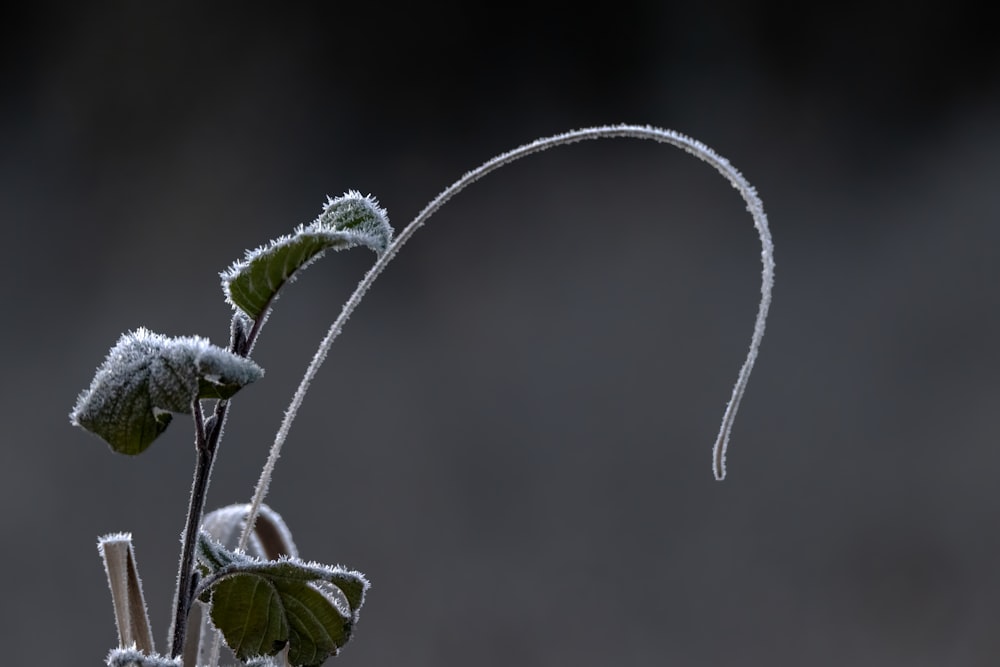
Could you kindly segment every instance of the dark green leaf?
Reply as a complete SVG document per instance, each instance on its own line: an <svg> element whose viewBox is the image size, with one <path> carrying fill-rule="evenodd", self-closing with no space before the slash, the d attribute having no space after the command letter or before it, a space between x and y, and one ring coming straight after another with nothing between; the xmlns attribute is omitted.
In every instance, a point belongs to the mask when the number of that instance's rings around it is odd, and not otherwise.
<svg viewBox="0 0 1000 667"><path fill-rule="evenodd" d="M274 655L283 648L289 637L289 623L279 591L270 581L258 576L238 574L220 580L212 589L211 617L214 624L223 634L227 643L241 660L260 655Z"/></svg>
<svg viewBox="0 0 1000 667"><path fill-rule="evenodd" d="M248 252L243 260L235 263L221 275L224 293L228 302L255 321L263 316L283 285L293 279L298 271L322 256L328 249L341 250L363 245L378 253L384 252L391 239L392 230L384 210L371 197L362 197L358 192L350 192L341 197L329 200L322 214L311 225L298 227L293 234L278 238L266 246Z"/></svg>
<svg viewBox="0 0 1000 667"><path fill-rule="evenodd" d="M199 559L207 575L199 596L204 602L210 598L212 620L236 655L244 661L255 655L274 655L287 645L291 665L318 665L338 652L349 640L368 586L366 579L360 573L284 558L274 561L263 561L238 552L230 552L202 533L199 543Z"/></svg>

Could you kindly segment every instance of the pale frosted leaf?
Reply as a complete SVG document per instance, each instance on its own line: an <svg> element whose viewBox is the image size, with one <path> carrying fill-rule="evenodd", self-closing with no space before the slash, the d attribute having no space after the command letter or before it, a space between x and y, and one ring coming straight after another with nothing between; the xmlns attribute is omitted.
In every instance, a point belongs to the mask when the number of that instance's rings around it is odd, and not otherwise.
<svg viewBox="0 0 1000 667"><path fill-rule="evenodd" d="M140 328L122 336L98 369L89 388L81 393L70 416L71 422L101 436L116 451L127 454L140 454L164 431L172 418L171 413L190 413L194 401L199 398L229 398L244 386L260 378L264 371L253 362L211 344L207 339L199 337L166 337Z"/></svg>
<svg viewBox="0 0 1000 667"><path fill-rule="evenodd" d="M173 659L157 654L147 655L133 646L128 648L117 648L110 651L105 663L109 667L183 667L180 658Z"/></svg>

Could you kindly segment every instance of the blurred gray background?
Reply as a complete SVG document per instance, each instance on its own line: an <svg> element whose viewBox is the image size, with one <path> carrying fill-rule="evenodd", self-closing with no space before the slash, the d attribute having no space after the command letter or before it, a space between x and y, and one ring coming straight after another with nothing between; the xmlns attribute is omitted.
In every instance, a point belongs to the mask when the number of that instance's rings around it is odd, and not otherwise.
<svg viewBox="0 0 1000 667"><path fill-rule="evenodd" d="M831 665L995 665L1000 659L1000 493L997 486L1000 337L1000 46L978 3L706 4L626 0L613 6L331 3L287 7L202 3L24 3L0 20L0 216L4 232L2 381L3 640L10 664L97 665L116 640L111 604L95 545L99 533L132 530L157 638L163 645L194 455L189 425L181 418L141 457L125 458L68 422L66 414L119 334L142 325L168 335L202 334L224 345L230 319L216 275L248 249L316 217L325 198L352 188L376 194L398 229L463 171L532 138L599 123L648 123L690 133L728 157L760 190L777 247L777 287L768 333L733 435L727 482L712 481L709 449L750 336L759 288L759 243L738 194L709 167L672 148L630 140L591 142L528 158L462 193L419 233L376 285L337 342L293 429L268 500L289 522L304 557L363 569L374 583L354 639L337 662L342 665ZM319 262L284 293L254 353L267 378L239 394L209 492L209 508L247 499L292 391L315 346L373 256L360 249Z"/></svg>

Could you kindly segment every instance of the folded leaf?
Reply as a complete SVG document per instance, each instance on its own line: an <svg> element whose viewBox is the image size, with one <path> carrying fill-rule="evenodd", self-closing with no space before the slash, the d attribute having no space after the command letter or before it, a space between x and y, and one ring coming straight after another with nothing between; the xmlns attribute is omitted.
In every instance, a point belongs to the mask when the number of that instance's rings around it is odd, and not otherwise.
<svg viewBox="0 0 1000 667"><path fill-rule="evenodd" d="M98 550L103 560L114 605L116 624L119 635L119 645L124 646L133 646L147 654L154 654L155 649L131 537L129 533L116 533L103 536L98 540Z"/></svg>
<svg viewBox="0 0 1000 667"><path fill-rule="evenodd" d="M71 422L101 436L117 452L134 455L142 452L166 429L174 413L190 413L195 399L202 398L229 398L244 386L260 378L264 371L253 362L214 345L202 337L169 338L140 328L122 336L97 371L90 387L80 395L70 416Z"/></svg>
<svg viewBox="0 0 1000 667"><path fill-rule="evenodd" d="M283 556L297 557L298 553L289 528L280 515L266 504L261 504L246 550L250 555L267 560L273 560ZM201 527L212 539L228 549L236 548L251 508L251 504L234 504L210 512L203 518ZM203 548L199 541L199 549Z"/></svg>
<svg viewBox="0 0 1000 667"><path fill-rule="evenodd" d="M363 245L381 254L391 241L393 230L389 224L386 213L373 198L352 191L335 199L329 199L322 214L310 225L297 227L292 234L280 237L267 245L246 253L246 257L221 274L223 289L227 301L255 321L262 317L282 286L294 278L296 273L324 255L327 250L341 250Z"/></svg>

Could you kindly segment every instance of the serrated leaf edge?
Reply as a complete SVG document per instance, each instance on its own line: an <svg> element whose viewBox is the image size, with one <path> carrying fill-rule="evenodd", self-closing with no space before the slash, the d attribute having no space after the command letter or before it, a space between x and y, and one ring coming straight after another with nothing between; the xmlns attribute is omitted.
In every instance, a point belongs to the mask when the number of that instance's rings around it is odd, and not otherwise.
<svg viewBox="0 0 1000 667"><path fill-rule="evenodd" d="M331 566L294 557L284 556L270 562L239 551L229 551L205 532L200 531L198 544L199 558L206 557L208 561L201 561L209 567L210 572L198 585L197 595L201 597L223 579L242 574L247 574L278 579L305 581L322 581L332 584L342 591L350 606L351 620L356 622L371 584L363 573L339 565ZM356 602L340 583L347 584L349 579L354 586L361 586ZM286 567L290 565L294 567L290 572ZM212 564L221 564L215 568Z"/></svg>

